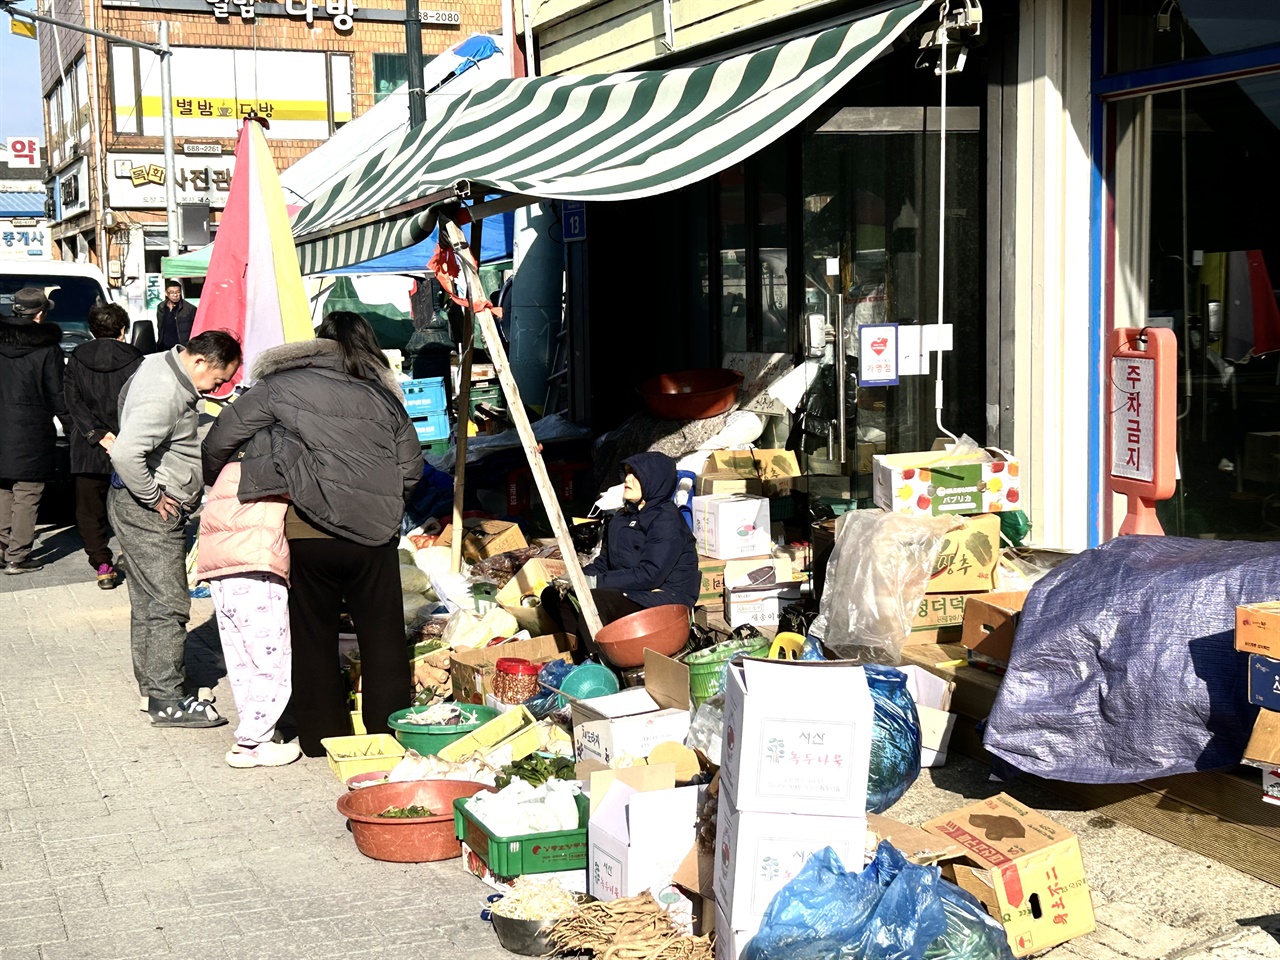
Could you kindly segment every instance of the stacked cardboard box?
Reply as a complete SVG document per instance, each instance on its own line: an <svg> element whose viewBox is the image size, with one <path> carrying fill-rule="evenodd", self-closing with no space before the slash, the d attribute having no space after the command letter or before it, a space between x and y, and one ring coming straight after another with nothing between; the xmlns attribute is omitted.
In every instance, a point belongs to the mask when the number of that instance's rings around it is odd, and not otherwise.
<svg viewBox="0 0 1280 960"><path fill-rule="evenodd" d="M846 864L860 866L866 839L866 800L873 708L863 669L845 662L797 663L747 660L730 667L725 693L723 766L721 770L714 879L718 960L735 960L756 931L769 902L815 852L830 844Z"/></svg>
<svg viewBox="0 0 1280 960"><path fill-rule="evenodd" d="M1249 654L1248 675L1248 694L1250 701L1262 707L1244 754L1244 761L1262 769L1263 800L1280 806L1280 600L1236 606L1235 649Z"/></svg>

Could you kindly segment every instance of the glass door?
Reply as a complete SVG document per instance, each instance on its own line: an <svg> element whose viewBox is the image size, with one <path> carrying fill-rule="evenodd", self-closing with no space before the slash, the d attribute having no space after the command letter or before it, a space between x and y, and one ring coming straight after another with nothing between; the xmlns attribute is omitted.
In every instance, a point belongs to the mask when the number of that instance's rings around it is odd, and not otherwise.
<svg viewBox="0 0 1280 960"><path fill-rule="evenodd" d="M849 496L869 497L871 457L875 454L929 449L937 437L934 380L936 355L903 367L898 386L864 387L859 386L858 330L867 323L898 323L900 344L921 344L923 329L937 319L938 109L918 107L850 107L841 109L804 137L802 158L804 282L803 348L819 370L804 413L804 446L809 472L849 477ZM944 354L944 423L951 431L984 440L985 342L984 182L979 108L963 107L948 111L948 153L945 322L951 325L953 348Z"/></svg>

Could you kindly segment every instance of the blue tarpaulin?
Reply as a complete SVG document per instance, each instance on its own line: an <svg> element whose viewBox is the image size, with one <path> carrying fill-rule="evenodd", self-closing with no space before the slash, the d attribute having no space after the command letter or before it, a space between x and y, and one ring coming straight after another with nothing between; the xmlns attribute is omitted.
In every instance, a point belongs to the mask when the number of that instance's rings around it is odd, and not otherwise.
<svg viewBox="0 0 1280 960"><path fill-rule="evenodd" d="M427 264L435 252L437 243L437 231L433 230L427 238L412 246L374 259L332 271L328 275L415 274L427 273ZM482 265L513 259L513 234L514 214L510 212L486 218L483 222L481 258ZM471 224L466 224L462 229L469 243L471 236Z"/></svg>

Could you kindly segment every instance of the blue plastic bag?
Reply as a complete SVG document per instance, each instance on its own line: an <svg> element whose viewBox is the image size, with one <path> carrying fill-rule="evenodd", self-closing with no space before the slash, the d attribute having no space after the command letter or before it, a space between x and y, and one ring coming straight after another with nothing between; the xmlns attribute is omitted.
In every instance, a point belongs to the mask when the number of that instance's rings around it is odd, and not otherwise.
<svg viewBox="0 0 1280 960"><path fill-rule="evenodd" d="M874 714L867 800L867 812L880 813L895 804L919 776L921 739L920 723L914 701L906 688L907 678L903 672L890 667L868 664L865 669L874 707Z"/></svg>
<svg viewBox="0 0 1280 960"><path fill-rule="evenodd" d="M540 669L538 676L539 683L558 689L562 687L564 679L576 668L573 664L560 659L550 661ZM558 703L558 694L541 688L540 691L523 704L533 715L536 719L544 719L557 709Z"/></svg>
<svg viewBox="0 0 1280 960"><path fill-rule="evenodd" d="M846 871L835 852L829 847L811 857L795 878L777 894L765 912L759 931L744 950L743 960L1012 960L1003 928L987 915L974 898L941 879L938 868L913 865L886 841L881 843L871 864L860 873Z"/></svg>

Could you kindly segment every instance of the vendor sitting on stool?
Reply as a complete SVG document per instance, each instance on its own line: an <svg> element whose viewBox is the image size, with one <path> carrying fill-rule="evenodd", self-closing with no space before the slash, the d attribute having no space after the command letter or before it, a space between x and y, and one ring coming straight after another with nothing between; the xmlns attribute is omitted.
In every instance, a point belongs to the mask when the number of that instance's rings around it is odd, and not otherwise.
<svg viewBox="0 0 1280 960"><path fill-rule="evenodd" d="M622 466L624 481L624 506L606 521L600 556L583 569L603 625L646 608L669 604L695 607L700 589L700 575L694 536L672 498L677 485L677 465L667 454L645 451L629 458ZM542 593L541 605L564 632L577 635L580 649L594 655L597 651L587 632L574 598L562 595L556 583L551 585Z"/></svg>

